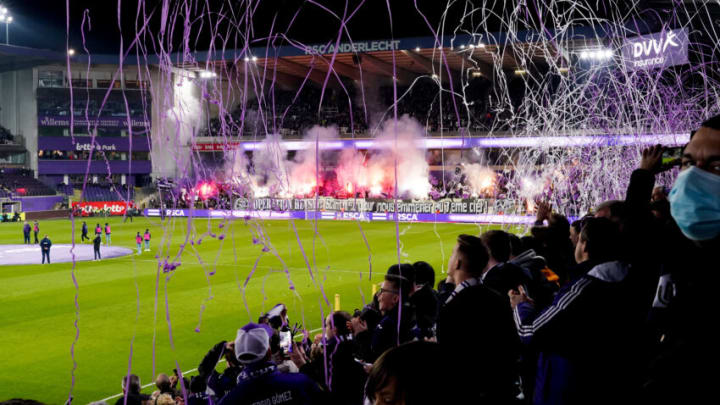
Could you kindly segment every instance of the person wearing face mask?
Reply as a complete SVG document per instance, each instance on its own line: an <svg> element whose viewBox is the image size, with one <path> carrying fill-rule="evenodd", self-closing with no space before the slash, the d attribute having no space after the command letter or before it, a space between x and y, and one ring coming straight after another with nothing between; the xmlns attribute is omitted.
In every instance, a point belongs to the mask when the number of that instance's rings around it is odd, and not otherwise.
<svg viewBox="0 0 720 405"><path fill-rule="evenodd" d="M711 386L711 373L706 372L698 365L715 350L714 336L707 328L708 321L716 316L713 310L716 306L714 290L718 285L720 234L720 114L702 123L700 128L693 133L683 152L681 170L669 194L670 212L676 226L676 233L668 232L668 248L662 249L670 252L664 257L662 274L659 281L651 315L651 319L656 329L655 339L656 351L643 387L648 401L668 403L697 403L704 399Z"/></svg>

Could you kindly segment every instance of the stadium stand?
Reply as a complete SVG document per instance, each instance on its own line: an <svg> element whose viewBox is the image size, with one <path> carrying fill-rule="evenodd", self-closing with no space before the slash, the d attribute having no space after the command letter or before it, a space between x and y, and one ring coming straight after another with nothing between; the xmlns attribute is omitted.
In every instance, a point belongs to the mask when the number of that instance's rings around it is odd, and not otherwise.
<svg viewBox="0 0 720 405"><path fill-rule="evenodd" d="M346 95L332 89L326 89L326 106L318 110L317 101L320 97L320 89L308 86L299 93L290 91L276 90L274 96L275 116L265 116L265 128L279 128L284 131L283 136L289 138L302 135L304 131L316 125L329 126L333 125L338 127L341 135L350 134L364 134L368 129L368 122L381 122L384 115L394 114L392 109L394 96L393 87L384 86L379 89L378 100L364 100L366 103L354 102L352 110L348 107L347 99L356 100L358 96L352 92L354 87L348 86L349 94ZM435 132L442 128L447 131L456 131L461 127L467 127L468 119L464 109L468 108L470 115L470 128L476 131L487 131L494 121L495 113L487 110L486 96L491 82L480 78L471 81L466 89L467 103L460 97L448 96L438 99L438 84L429 78L419 79L413 86L398 86L397 93L405 96L399 99L397 105L398 116L406 114L424 124L429 132ZM217 136L222 133L238 137L243 107L239 106L225 117L211 119L204 136ZM262 122L257 112L260 107L257 98L247 103L245 116L246 122L243 133L251 133L254 128L261 128ZM362 108L363 104L374 106L375 110L366 110ZM456 107L460 113L460 126L455 111Z"/></svg>
<svg viewBox="0 0 720 405"><path fill-rule="evenodd" d="M117 187L110 185L104 185L86 184L83 198L86 201L117 201L126 198L129 189L130 200L134 199L134 188L122 186ZM82 190L82 184L75 185L75 189ZM63 186L63 190L67 192L69 186Z"/></svg>
<svg viewBox="0 0 720 405"><path fill-rule="evenodd" d="M9 130L2 126L0 126L0 144L13 144L14 142L14 136L11 134Z"/></svg>
<svg viewBox="0 0 720 405"><path fill-rule="evenodd" d="M22 174L12 173L4 173L0 175L0 189L2 189L8 193L19 196L37 196L56 195L55 191L33 177L23 173Z"/></svg>

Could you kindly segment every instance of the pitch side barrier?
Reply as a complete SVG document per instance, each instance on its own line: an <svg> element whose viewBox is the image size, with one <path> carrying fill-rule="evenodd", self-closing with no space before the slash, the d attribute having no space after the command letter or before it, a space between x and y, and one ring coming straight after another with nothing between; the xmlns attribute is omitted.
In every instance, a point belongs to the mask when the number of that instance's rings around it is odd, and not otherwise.
<svg viewBox="0 0 720 405"><path fill-rule="evenodd" d="M396 217L399 222L434 222L457 223L483 223L506 224L532 224L535 220L535 216L492 214L443 214L421 213L398 213L354 212L306 211L288 211L280 212L276 211L220 210L185 209L144 209L144 215L151 217L158 217L162 216L171 217L224 218L248 219L285 220L295 219L314 220L341 220L352 221L357 220L370 222L383 221L395 221Z"/></svg>
<svg viewBox="0 0 720 405"><path fill-rule="evenodd" d="M254 199L240 198L233 200L233 210L167 209L161 212L158 208L145 210L147 216L185 217L190 216L205 218L230 218L333 220L424 222L494 223L501 224L532 224L536 218L527 214L524 208L524 201L512 199L452 199L448 198L437 200L392 200L376 198L337 198L329 197L307 198L271 198L267 197Z"/></svg>

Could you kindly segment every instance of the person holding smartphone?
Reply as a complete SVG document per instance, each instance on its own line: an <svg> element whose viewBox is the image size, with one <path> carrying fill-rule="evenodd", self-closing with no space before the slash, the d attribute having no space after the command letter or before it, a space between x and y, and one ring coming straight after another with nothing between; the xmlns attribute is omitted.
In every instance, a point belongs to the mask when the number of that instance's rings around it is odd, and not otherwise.
<svg viewBox="0 0 720 405"><path fill-rule="evenodd" d="M350 313L343 311L335 311L325 319L323 327L324 332L323 347L324 352L320 352L311 360L306 354L302 346L294 342L289 354L291 359L303 374L307 375L330 391L330 403L345 405L361 405L363 401L363 392L365 381L367 376L364 370L364 365L356 360L354 356L354 348L352 340L352 332L348 325L351 320ZM325 359L327 359L327 368L333 374L328 387L325 378L325 370L326 364Z"/></svg>
<svg viewBox="0 0 720 405"><path fill-rule="evenodd" d="M710 374L696 362L717 350L715 335L707 330L707 320L716 316L716 294L708 292L720 283L717 269L720 256L720 166L720 114L703 122L698 130L691 132L690 142L683 149L679 173L668 196L673 223L660 230L664 244L656 246L654 254L660 257L662 271L653 286L655 291L650 319L655 340L649 346L657 349L653 354L647 378L643 383L644 403L699 403L704 401L713 380ZM657 149L647 153L657 160Z"/></svg>

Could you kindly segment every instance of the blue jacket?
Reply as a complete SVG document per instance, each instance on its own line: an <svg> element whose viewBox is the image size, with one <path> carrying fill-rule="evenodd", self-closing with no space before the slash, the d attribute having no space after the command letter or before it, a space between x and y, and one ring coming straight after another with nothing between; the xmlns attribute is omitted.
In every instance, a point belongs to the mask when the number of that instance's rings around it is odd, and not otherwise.
<svg viewBox="0 0 720 405"><path fill-rule="evenodd" d="M264 361L247 365L238 377L238 385L220 401L218 405L273 404L300 405L321 405L326 403L325 393L321 390L319 385L307 376L301 373L280 373L273 362Z"/></svg>
<svg viewBox="0 0 720 405"><path fill-rule="evenodd" d="M636 347L634 343L637 320L632 316L631 297L635 293L625 282L630 267L620 262L607 262L595 266L585 275L570 283L561 289L550 306L537 313L530 302L521 303L514 310L514 317L521 340L539 352L533 404L611 403L626 397L631 377L636 376L633 359Z"/></svg>

